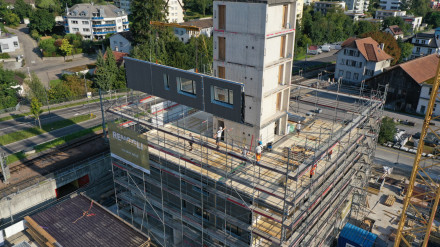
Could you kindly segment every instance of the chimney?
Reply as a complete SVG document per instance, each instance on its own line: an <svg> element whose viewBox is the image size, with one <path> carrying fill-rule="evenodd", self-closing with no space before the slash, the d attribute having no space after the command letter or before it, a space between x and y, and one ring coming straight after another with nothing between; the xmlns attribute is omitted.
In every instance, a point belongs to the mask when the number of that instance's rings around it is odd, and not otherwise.
<svg viewBox="0 0 440 247"><path fill-rule="evenodd" d="M384 43L380 43L379 48L382 50L384 50Z"/></svg>

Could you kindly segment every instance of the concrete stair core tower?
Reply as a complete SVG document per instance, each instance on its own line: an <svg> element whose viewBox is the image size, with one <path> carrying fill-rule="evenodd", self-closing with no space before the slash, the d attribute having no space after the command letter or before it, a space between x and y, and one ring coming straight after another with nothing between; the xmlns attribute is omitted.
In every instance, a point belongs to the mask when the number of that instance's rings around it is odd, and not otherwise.
<svg viewBox="0 0 440 247"><path fill-rule="evenodd" d="M244 83L244 123L242 124L213 116L214 133L221 126L226 126L225 138L229 138L228 143L233 139L235 143L254 147L259 140L266 144L275 140L277 136L287 135L287 113L289 105L289 99L295 35L296 12L296 0L236 0L232 1L214 1L214 35L213 67L215 76L230 80Z"/></svg>

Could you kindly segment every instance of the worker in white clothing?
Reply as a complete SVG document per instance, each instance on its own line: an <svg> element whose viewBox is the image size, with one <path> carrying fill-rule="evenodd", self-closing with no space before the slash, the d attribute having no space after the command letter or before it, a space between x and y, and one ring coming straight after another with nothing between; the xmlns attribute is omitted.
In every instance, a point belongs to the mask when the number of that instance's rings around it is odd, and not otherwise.
<svg viewBox="0 0 440 247"><path fill-rule="evenodd" d="M301 131L302 125L301 126L301 121L298 121L298 124L296 126L297 135L299 135Z"/></svg>
<svg viewBox="0 0 440 247"><path fill-rule="evenodd" d="M219 127L219 130L217 132L215 138L216 136L216 143L218 149L219 147L219 143L221 139L222 135L224 129L221 127Z"/></svg>
<svg viewBox="0 0 440 247"><path fill-rule="evenodd" d="M258 144L259 144L256 148L256 161L259 162L260 162L261 158L261 154L263 149L263 146L261 141L259 141Z"/></svg>

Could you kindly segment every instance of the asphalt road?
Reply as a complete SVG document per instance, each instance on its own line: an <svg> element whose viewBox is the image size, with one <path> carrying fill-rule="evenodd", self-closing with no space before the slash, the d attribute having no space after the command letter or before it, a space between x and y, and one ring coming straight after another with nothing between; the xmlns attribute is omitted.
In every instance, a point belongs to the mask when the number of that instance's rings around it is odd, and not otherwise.
<svg viewBox="0 0 440 247"><path fill-rule="evenodd" d="M337 50L332 50L329 52L324 52L320 54L316 55L313 55L313 57L307 58L304 60L300 60L294 61L293 66L293 70L304 69L304 68L319 65L325 63L336 61L337 57L337 53L336 55Z"/></svg>

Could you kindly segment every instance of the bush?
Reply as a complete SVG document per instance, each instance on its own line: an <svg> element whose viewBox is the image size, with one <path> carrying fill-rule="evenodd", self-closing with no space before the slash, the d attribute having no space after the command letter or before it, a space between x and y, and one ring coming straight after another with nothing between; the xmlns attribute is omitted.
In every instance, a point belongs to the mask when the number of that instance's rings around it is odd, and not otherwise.
<svg viewBox="0 0 440 247"><path fill-rule="evenodd" d="M0 59L6 59L10 58L10 55L7 53L0 53Z"/></svg>
<svg viewBox="0 0 440 247"><path fill-rule="evenodd" d="M38 41L40 38L41 37L37 30L32 30L31 33L31 37L36 40Z"/></svg>
<svg viewBox="0 0 440 247"><path fill-rule="evenodd" d="M379 134L378 140L379 144L382 144L388 141L392 141L394 140L394 136L396 133L396 124L393 119L388 117L384 117L382 120L382 122Z"/></svg>

